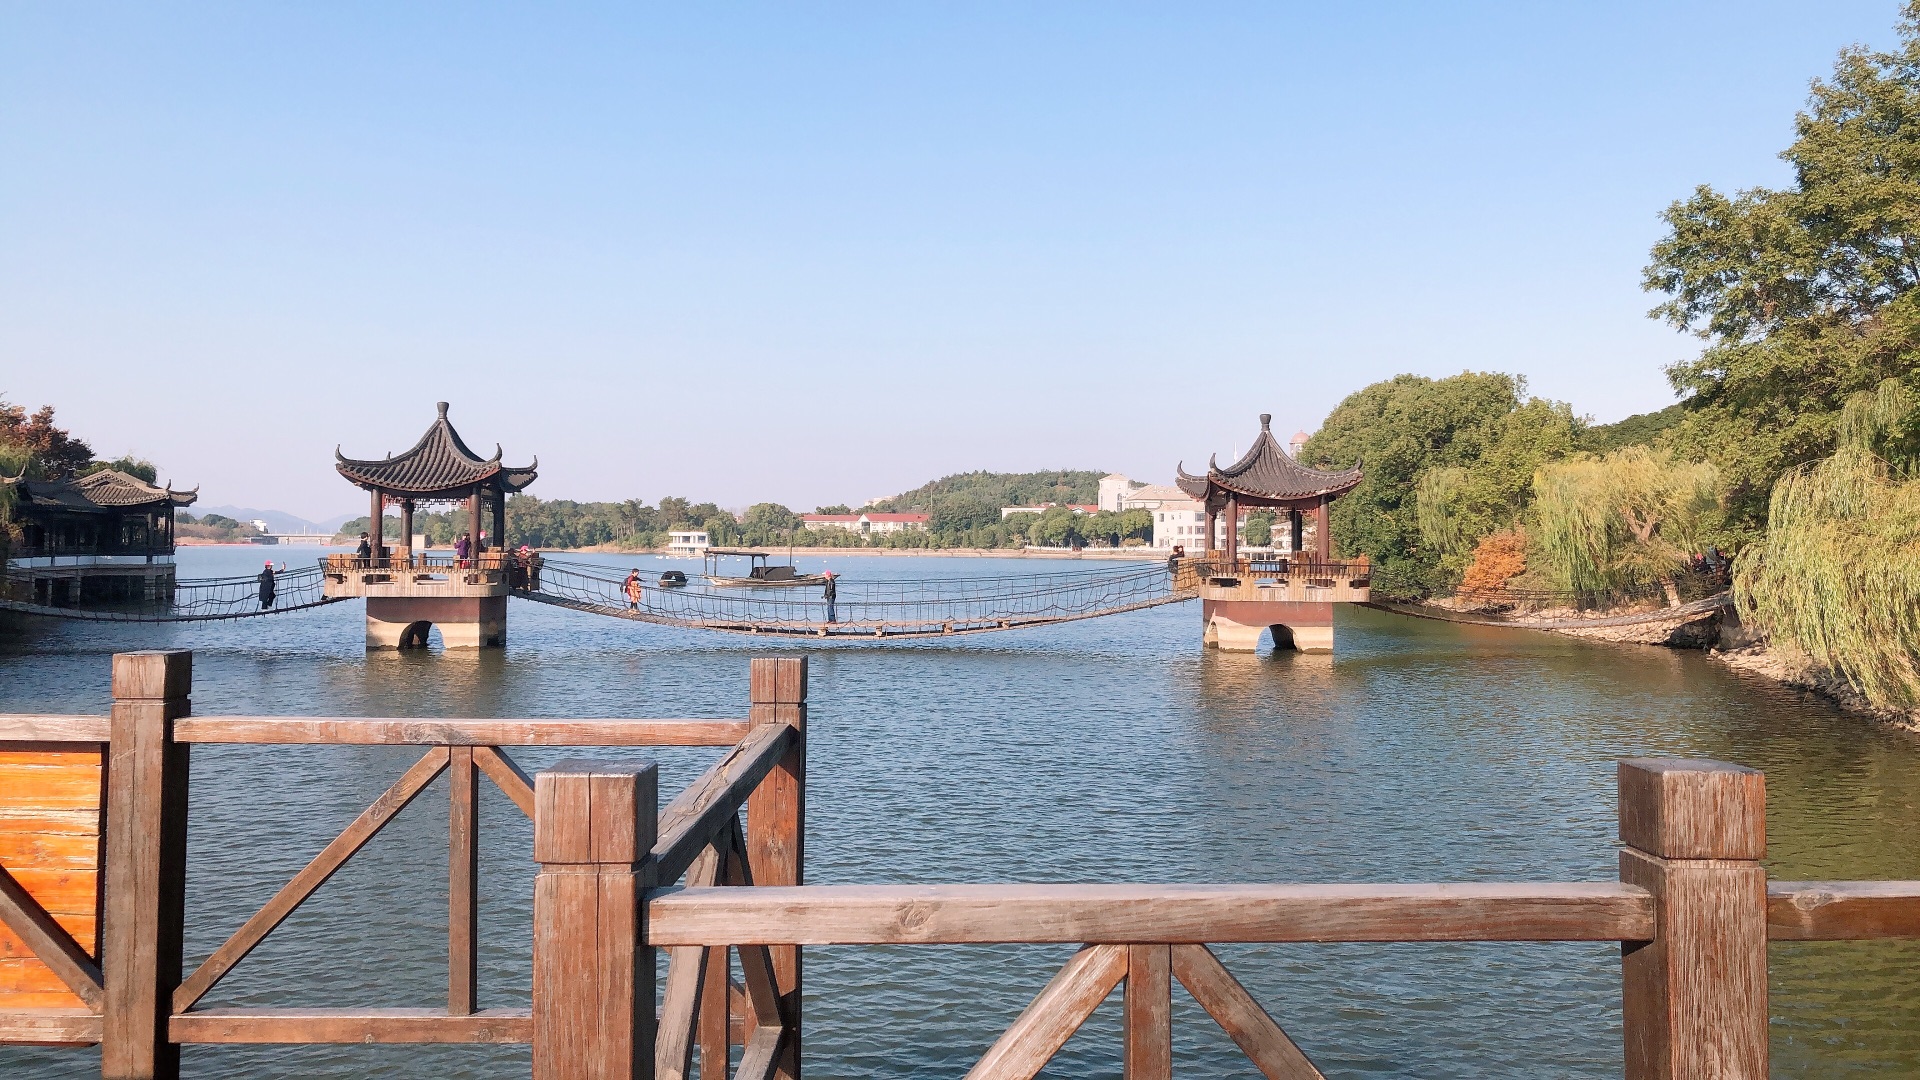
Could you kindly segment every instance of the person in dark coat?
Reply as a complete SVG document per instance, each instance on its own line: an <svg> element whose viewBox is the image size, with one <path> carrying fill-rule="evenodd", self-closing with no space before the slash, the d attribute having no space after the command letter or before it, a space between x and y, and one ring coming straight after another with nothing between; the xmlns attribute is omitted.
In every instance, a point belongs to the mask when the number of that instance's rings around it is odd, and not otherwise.
<svg viewBox="0 0 1920 1080"><path fill-rule="evenodd" d="M368 533L364 532L360 534L354 558L361 560L370 560L372 552Z"/></svg>
<svg viewBox="0 0 1920 1080"><path fill-rule="evenodd" d="M823 589L823 598L826 604L826 622L830 624L836 622L836 606L837 590L836 575L831 571L826 571Z"/></svg>
<svg viewBox="0 0 1920 1080"><path fill-rule="evenodd" d="M272 607L276 596L276 579L272 562L268 560L258 577L258 597L261 609L264 610Z"/></svg>

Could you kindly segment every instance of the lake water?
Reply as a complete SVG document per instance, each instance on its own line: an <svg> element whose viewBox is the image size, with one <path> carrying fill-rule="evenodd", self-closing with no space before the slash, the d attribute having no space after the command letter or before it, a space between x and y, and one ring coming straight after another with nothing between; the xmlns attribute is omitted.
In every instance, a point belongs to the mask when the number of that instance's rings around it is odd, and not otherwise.
<svg viewBox="0 0 1920 1080"><path fill-rule="evenodd" d="M1334 656L1222 654L1201 649L1198 605L1185 604L1045 629L914 644L812 647L807 873L810 883L1050 881L1399 881L1614 880L1614 759L1644 754L1716 757L1767 771L1770 873L1782 878L1920 878L1920 743L1690 654L1341 610ZM744 716L749 656L787 653L770 642L619 622L513 601L506 651L365 654L357 601L278 618L179 627L42 624L0 638L0 711L105 711L110 652L159 646L195 649L196 712L480 716ZM1614 1077L1621 1071L1618 947L1604 944L1223 946L1221 957L1330 1077ZM432 1006L444 1004L446 780L439 781L213 991L207 1005ZM1038 947L809 948L806 961L806 1071L813 1077L960 1076L1072 951ZM190 965L212 950L420 753L405 747L202 747L194 750L187 941ZM1920 950L1904 942L1772 946L1773 1059L1775 1076L1913 1076L1920 1072ZM524 1047L188 1047L190 1076L418 1077L445 1080L526 1074ZM490 787L483 800L483 1007L524 1004L528 984L529 826ZM1216 1026L1175 988L1176 1069L1188 1076L1258 1076ZM833 556L828 565L852 579L1032 572L1048 562ZM1117 992L1044 1075L1118 1075ZM0 1077L31 1080L97 1075L97 1052L0 1047ZM187 549L183 578L252 571L259 549ZM655 750L665 793L689 782L718 750ZM560 752L514 751L530 773ZM293 548L273 554L294 563L318 554Z"/></svg>

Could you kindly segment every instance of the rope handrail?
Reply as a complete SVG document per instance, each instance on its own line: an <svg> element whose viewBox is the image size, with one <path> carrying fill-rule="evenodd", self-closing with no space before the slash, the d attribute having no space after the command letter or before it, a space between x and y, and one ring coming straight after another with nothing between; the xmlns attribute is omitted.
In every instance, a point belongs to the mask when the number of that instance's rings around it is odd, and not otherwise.
<svg viewBox="0 0 1920 1080"><path fill-rule="evenodd" d="M0 580L0 609L25 614L79 621L158 623L210 621L289 613L339 602L342 598L328 598L324 591L324 574L317 564L275 572L273 600L263 604L258 575L175 580L163 594L150 599L110 602L97 605L42 603L35 590L38 575L12 568Z"/></svg>

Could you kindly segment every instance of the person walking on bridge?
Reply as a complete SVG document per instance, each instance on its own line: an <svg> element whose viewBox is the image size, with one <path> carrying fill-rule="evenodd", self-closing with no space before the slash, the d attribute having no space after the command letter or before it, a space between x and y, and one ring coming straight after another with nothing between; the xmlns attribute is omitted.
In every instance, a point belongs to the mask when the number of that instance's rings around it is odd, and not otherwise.
<svg viewBox="0 0 1920 1080"><path fill-rule="evenodd" d="M637 612L644 588L639 570L634 568L629 574L624 583L624 591L628 601L628 610Z"/></svg>
<svg viewBox="0 0 1920 1080"><path fill-rule="evenodd" d="M836 622L836 610L837 588L836 575L830 570L824 572L823 598L826 605L826 622L831 624Z"/></svg>
<svg viewBox="0 0 1920 1080"><path fill-rule="evenodd" d="M273 562L269 559L258 576L258 598L261 610L272 608L275 600L277 587Z"/></svg>

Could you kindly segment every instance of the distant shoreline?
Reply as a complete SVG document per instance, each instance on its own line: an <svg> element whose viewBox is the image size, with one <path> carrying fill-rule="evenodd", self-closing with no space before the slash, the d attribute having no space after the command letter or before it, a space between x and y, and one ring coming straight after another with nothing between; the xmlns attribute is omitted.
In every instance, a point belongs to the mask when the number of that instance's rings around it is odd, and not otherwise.
<svg viewBox="0 0 1920 1080"><path fill-rule="evenodd" d="M961 548L943 549L911 549L848 547L793 547L793 554L897 557L1073 559L1163 561L1169 553L1151 548L1089 548L1076 552L1064 549L1034 549L1020 548L998 549ZM582 548L538 548L541 553L566 554L619 554L693 558L659 548L640 549L610 545L596 545ZM319 547L351 547L346 541L331 545L295 545L259 544L248 541L219 541L182 537L176 539L176 547L240 547L269 550L284 546ZM761 549L773 554L783 554L789 549L774 544ZM447 552L452 550L449 545L424 550Z"/></svg>

